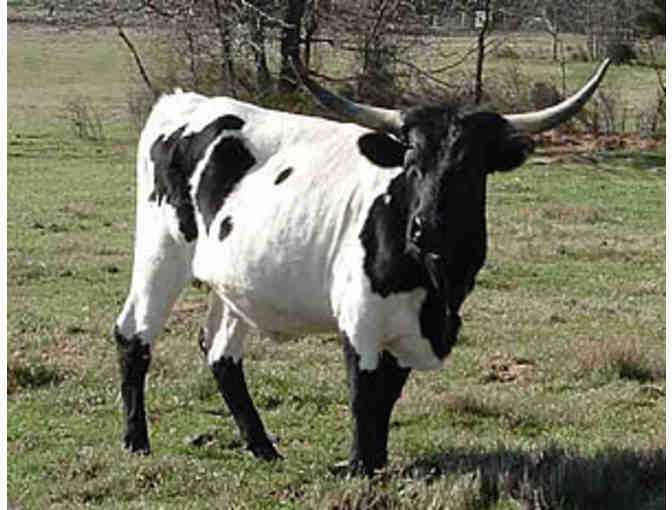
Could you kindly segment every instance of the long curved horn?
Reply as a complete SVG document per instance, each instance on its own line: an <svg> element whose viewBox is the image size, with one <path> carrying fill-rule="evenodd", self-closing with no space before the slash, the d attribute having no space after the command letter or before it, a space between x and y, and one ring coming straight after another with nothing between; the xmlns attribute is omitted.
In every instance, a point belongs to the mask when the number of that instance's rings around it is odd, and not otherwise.
<svg viewBox="0 0 672 510"><path fill-rule="evenodd" d="M554 106L538 111L519 114L515 114L503 115L517 130L529 134L539 133L550 129L568 120L577 113L590 98L600 83L610 63L610 59L606 58L601 64L586 85L569 98Z"/></svg>
<svg viewBox="0 0 672 510"><path fill-rule="evenodd" d="M375 107L351 101L333 93L322 87L310 78L300 62L291 59L292 66L298 78L318 102L329 109L345 117L351 118L360 125L377 130L389 132L397 132L403 124L401 112L398 110Z"/></svg>

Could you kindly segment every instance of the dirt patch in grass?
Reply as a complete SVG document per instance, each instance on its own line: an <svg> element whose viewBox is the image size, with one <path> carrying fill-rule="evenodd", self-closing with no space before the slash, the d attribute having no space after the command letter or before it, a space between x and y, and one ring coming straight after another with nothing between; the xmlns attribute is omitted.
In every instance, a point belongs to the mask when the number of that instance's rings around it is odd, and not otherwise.
<svg viewBox="0 0 672 510"><path fill-rule="evenodd" d="M483 381L487 383L492 382L508 383L515 382L522 385L526 385L532 380L535 362L531 360L518 357L508 354L496 353L489 359L487 373L483 376Z"/></svg>
<svg viewBox="0 0 672 510"><path fill-rule="evenodd" d="M9 395L22 390L26 390L49 386L55 386L61 384L69 375L67 370L57 366L38 362L36 363L18 358L11 355L8 357L7 370L7 394Z"/></svg>

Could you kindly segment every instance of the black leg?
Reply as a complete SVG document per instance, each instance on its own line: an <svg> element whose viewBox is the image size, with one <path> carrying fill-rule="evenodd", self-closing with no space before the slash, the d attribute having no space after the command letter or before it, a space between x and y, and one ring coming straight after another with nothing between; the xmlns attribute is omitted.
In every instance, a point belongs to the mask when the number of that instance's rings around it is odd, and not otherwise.
<svg viewBox="0 0 672 510"><path fill-rule="evenodd" d="M387 448L390 418L394 405L401 395L404 386L407 380L411 370L410 368L401 368L398 363L396 358L384 350L377 370L378 374L378 392L379 411L378 415L379 423L379 429L381 432L379 446L385 453L385 463L387 460Z"/></svg>
<svg viewBox="0 0 672 510"><path fill-rule="evenodd" d="M231 412L243 438L246 442L249 450L256 456L268 460L281 458L266 433L262 422L249 394L245 379L241 360L236 363L231 357L219 359L211 367L219 388Z"/></svg>
<svg viewBox="0 0 672 510"><path fill-rule="evenodd" d="M116 326L114 331L117 347L121 378L121 393L123 402L126 431L124 437L124 447L135 453L150 454L150 448L147 429L144 398L144 392L145 380L151 357L150 345L143 345L140 338L136 336L129 339L120 334Z"/></svg>
<svg viewBox="0 0 672 510"><path fill-rule="evenodd" d="M346 337L344 337L344 351L347 375L351 398L351 407L354 419L353 428L353 442L350 463L351 472L372 475L375 469L383 467L387 461L387 448L390 416L394 405L400 395L411 369L400 368L394 356L384 352L376 369L370 371L358 369L359 357Z"/></svg>

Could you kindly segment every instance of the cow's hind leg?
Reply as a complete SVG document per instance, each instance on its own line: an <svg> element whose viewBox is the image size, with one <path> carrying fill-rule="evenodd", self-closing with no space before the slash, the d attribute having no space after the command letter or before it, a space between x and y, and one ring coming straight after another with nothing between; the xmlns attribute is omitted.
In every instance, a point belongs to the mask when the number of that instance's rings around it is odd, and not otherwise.
<svg viewBox="0 0 672 510"><path fill-rule="evenodd" d="M396 358L384 351L375 370L363 370L359 368L359 357L346 336L343 341L347 378L350 389L351 405L354 420L353 427L353 441L350 462L350 470L355 473L373 474L374 470L383 467L387 462L387 449L390 417L394 406L400 396L411 369L399 367Z"/></svg>
<svg viewBox="0 0 672 510"><path fill-rule="evenodd" d="M114 336L116 340L121 379L121 394L123 405L125 422L124 447L135 453L150 453L150 446L146 420L144 396L145 381L151 358L152 341L163 326L170 311L189 277L189 272L184 248L176 243L165 233L161 233L159 228L144 230L144 236L136 240L135 258L130 292L114 327Z"/></svg>
<svg viewBox="0 0 672 510"><path fill-rule="evenodd" d="M249 329L247 325L238 317L213 293L211 297L210 308L206 326L202 331L201 345L207 348L208 363L216 380L219 389L249 450L257 457L267 460L273 460L281 457L268 437L260 417L253 403L247 387L243 367L243 341Z"/></svg>

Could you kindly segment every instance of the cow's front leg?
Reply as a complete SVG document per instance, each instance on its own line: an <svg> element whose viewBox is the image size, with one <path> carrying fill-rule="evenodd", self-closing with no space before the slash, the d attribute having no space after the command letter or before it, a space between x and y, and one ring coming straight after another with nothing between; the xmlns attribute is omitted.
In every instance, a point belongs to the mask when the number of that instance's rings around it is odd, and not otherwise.
<svg viewBox="0 0 672 510"><path fill-rule="evenodd" d="M375 370L362 370L359 366L359 357L346 336L343 342L347 376L350 392L353 420L353 441L350 462L350 470L354 473L362 473L371 476L375 470L384 466L387 462L387 448L390 418L393 407L399 397L410 372L410 369L401 368L394 357L384 351Z"/></svg>
<svg viewBox="0 0 672 510"><path fill-rule="evenodd" d="M121 378L121 394L123 403L125 423L124 447L135 453L150 454L150 449L145 412L144 393L145 380L151 357L151 346L142 342L140 336L134 336L129 339L125 338L119 331L118 327L115 327L114 333L117 344L117 348Z"/></svg>
<svg viewBox="0 0 672 510"><path fill-rule="evenodd" d="M257 457L267 460L273 460L281 457L268 437L260 417L254 405L248 390L243 369L242 352L242 343L249 328L225 306L217 296L212 295L206 327L202 331L201 345L207 349L208 362L223 397L249 450Z"/></svg>

